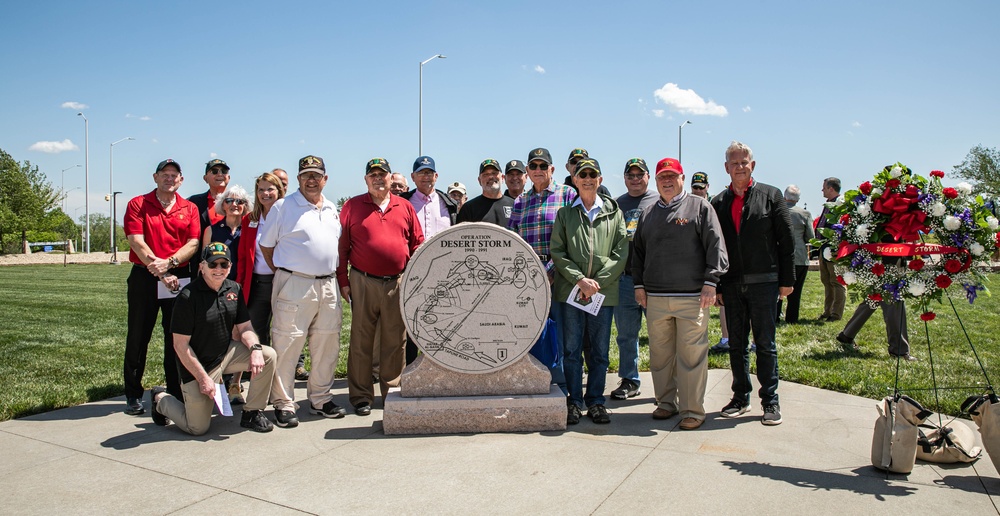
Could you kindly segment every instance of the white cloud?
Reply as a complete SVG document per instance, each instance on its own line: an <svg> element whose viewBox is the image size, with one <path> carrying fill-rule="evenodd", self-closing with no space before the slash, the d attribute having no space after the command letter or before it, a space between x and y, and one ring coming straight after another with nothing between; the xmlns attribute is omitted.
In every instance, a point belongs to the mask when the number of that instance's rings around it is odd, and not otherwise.
<svg viewBox="0 0 1000 516"><path fill-rule="evenodd" d="M654 116L658 118L662 118L665 114L665 110L661 109L653 109L652 112Z"/></svg>
<svg viewBox="0 0 1000 516"><path fill-rule="evenodd" d="M73 101L69 101L62 103L60 107L68 109L79 110L87 109L90 107L85 104Z"/></svg>
<svg viewBox="0 0 1000 516"><path fill-rule="evenodd" d="M210 154L210 158L214 159L218 157L217 153L213 152L211 153Z"/></svg>
<svg viewBox="0 0 1000 516"><path fill-rule="evenodd" d="M151 117L147 116L142 116L134 115L130 113L126 113L125 118L136 118L142 121L147 121L151 120Z"/></svg>
<svg viewBox="0 0 1000 516"><path fill-rule="evenodd" d="M855 121L851 124L852 126L853 127L858 128L862 126L861 122Z"/></svg>
<svg viewBox="0 0 1000 516"><path fill-rule="evenodd" d="M126 113L125 118L134 118L137 116L130 113Z"/></svg>
<svg viewBox="0 0 1000 516"><path fill-rule="evenodd" d="M666 83L663 87L654 91L654 96L657 101L667 105L671 110L682 114L695 115L704 115L724 117L728 115L728 110L723 106L717 104L710 99L707 102L693 90L689 89L685 90L679 88L677 84L673 83Z"/></svg>
<svg viewBox="0 0 1000 516"><path fill-rule="evenodd" d="M151 120L151 117L147 116L143 116L139 118L142 121L147 121Z"/></svg>
<svg viewBox="0 0 1000 516"><path fill-rule="evenodd" d="M742 111L745 113L747 113L751 112L751 108L750 106L746 106L742 108Z"/></svg>
<svg viewBox="0 0 1000 516"><path fill-rule="evenodd" d="M56 141L40 141L33 144L29 147L29 150L42 152L52 154L56 154L67 151L79 150L79 147L69 139L66 139L60 142Z"/></svg>
<svg viewBox="0 0 1000 516"><path fill-rule="evenodd" d="M152 143L159 143L159 140L156 138L151 139Z"/></svg>
<svg viewBox="0 0 1000 516"><path fill-rule="evenodd" d="M538 65L535 65L534 70L536 72L540 74L545 74L546 71L545 70L542 66Z"/></svg>

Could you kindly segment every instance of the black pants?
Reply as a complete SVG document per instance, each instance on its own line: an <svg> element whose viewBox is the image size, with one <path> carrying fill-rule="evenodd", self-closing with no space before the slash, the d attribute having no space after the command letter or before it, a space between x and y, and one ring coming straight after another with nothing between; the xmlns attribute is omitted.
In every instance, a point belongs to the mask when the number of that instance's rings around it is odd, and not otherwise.
<svg viewBox="0 0 1000 516"><path fill-rule="evenodd" d="M127 301L128 305L127 326L123 376L127 398L142 398L144 391L142 380L145 368L148 347L155 325L158 313L162 312L161 326L163 330L164 356L163 366L168 392L183 401L176 355L173 345L172 333L170 328L174 299L157 299L157 292L159 280L144 267L134 265L127 281ZM179 268L169 271L179 277L188 277L188 270Z"/></svg>
<svg viewBox="0 0 1000 516"><path fill-rule="evenodd" d="M262 345L270 346L271 336L272 306L271 301L273 289L273 275L265 275L253 274L250 287L247 306L252 326ZM304 367L304 352L300 356L296 367Z"/></svg>
<svg viewBox="0 0 1000 516"><path fill-rule="evenodd" d="M908 331L905 308L905 304L901 301L897 302L887 302L883 301L878 303L881 308L887 336L889 354L893 356L905 356L909 354ZM862 301L841 333L849 340L853 340L868 320L874 314L875 309L869 306L866 301Z"/></svg>
<svg viewBox="0 0 1000 516"><path fill-rule="evenodd" d="M788 323L797 323L799 318L799 312L801 296L806 276L808 272L808 265L795 265L795 282L793 292L787 298L788 303L785 315L785 321ZM782 305L782 301L779 299L777 303L777 319L781 319Z"/></svg>

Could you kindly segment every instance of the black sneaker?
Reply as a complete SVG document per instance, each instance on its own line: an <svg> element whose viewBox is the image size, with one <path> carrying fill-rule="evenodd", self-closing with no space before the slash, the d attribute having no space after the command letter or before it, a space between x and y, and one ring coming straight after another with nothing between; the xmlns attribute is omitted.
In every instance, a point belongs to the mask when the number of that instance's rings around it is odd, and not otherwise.
<svg viewBox="0 0 1000 516"><path fill-rule="evenodd" d="M310 378L310 373L305 368L300 366L296 368L295 375L295 380L300 381L306 381Z"/></svg>
<svg viewBox="0 0 1000 516"><path fill-rule="evenodd" d="M727 418L734 418L747 412L750 408L749 403L739 401L734 398L721 410L720 415Z"/></svg>
<svg viewBox="0 0 1000 516"><path fill-rule="evenodd" d="M244 410L242 414L240 425L241 427L250 429L256 432L269 432L273 430L273 425L264 415L262 410Z"/></svg>
<svg viewBox="0 0 1000 516"><path fill-rule="evenodd" d="M356 415L361 416L369 416L371 413L371 407L370 403L364 402L355 406L354 408Z"/></svg>
<svg viewBox="0 0 1000 516"><path fill-rule="evenodd" d="M159 426L166 426L168 422L166 416L158 412L156 398L161 393L165 393L166 391L165 387L159 386L155 386L150 390L151 412L153 423Z"/></svg>
<svg viewBox="0 0 1000 516"><path fill-rule="evenodd" d="M599 404L588 407L588 417L590 417L595 424L606 424L610 423L610 419L606 406Z"/></svg>
<svg viewBox="0 0 1000 516"><path fill-rule="evenodd" d="M298 426L299 422L294 411L290 410L275 410L275 424L280 427L285 428L293 428Z"/></svg>
<svg viewBox="0 0 1000 516"><path fill-rule="evenodd" d="M321 408L310 407L309 414L321 415L327 418L343 418L346 414L346 409L337 405L331 401L327 401Z"/></svg>
<svg viewBox="0 0 1000 516"><path fill-rule="evenodd" d="M140 415L144 414L145 410L142 404L141 399L137 398L127 398L126 407L124 413L130 415Z"/></svg>
<svg viewBox="0 0 1000 516"><path fill-rule="evenodd" d="M611 392L611 398L619 400L624 400L628 398L634 397L640 394L639 386L640 385L629 379L622 379L619 384L618 388Z"/></svg>
<svg viewBox="0 0 1000 516"><path fill-rule="evenodd" d="M572 403L569 403L567 409L567 425L573 425L578 424L582 416L582 413L579 407Z"/></svg>
<svg viewBox="0 0 1000 516"><path fill-rule="evenodd" d="M849 338L841 331L836 337L837 341L842 344L845 350L855 350L859 349L858 346L854 340Z"/></svg>
<svg viewBox="0 0 1000 516"><path fill-rule="evenodd" d="M761 420L762 424L769 426L775 426L782 423L782 419L779 405L775 403L763 407L764 413Z"/></svg>

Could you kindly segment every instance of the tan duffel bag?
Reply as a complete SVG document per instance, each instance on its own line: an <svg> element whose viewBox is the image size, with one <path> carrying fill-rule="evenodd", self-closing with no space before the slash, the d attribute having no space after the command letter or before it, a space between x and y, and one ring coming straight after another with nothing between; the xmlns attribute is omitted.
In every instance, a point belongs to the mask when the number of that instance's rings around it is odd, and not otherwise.
<svg viewBox="0 0 1000 516"><path fill-rule="evenodd" d="M982 448L976 445L975 431L965 424L953 420L941 427L932 422L920 425L917 452L916 458L928 462L941 463L970 463L978 459L982 453Z"/></svg>

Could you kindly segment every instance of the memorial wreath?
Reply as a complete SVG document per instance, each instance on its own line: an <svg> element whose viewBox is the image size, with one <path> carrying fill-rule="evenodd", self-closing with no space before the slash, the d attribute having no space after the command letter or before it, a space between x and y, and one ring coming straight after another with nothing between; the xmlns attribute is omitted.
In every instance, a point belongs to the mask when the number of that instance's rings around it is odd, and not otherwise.
<svg viewBox="0 0 1000 516"><path fill-rule="evenodd" d="M934 320L935 314L929 307L930 300L941 301L944 293L953 283L961 285L970 304L981 291L986 293L984 269L998 245L998 221L980 195L975 195L970 184L964 182L952 187L943 187L944 172L932 171L927 178L913 173L902 163L886 167L872 179L845 193L835 201L827 203L829 227L819 229L820 237L813 244L824 245L823 258L834 262L838 281L847 286L854 296L863 298L873 307L881 301L913 301L918 306L924 321Z"/></svg>

